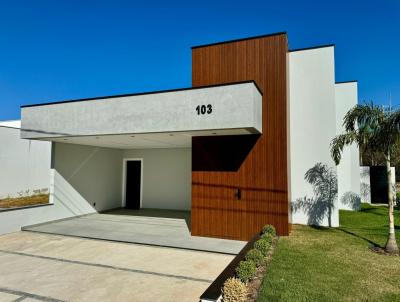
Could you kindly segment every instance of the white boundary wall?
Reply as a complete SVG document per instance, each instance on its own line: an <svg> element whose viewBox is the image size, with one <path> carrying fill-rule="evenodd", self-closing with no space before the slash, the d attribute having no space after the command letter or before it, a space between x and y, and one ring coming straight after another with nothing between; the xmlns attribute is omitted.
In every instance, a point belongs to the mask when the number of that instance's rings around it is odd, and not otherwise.
<svg viewBox="0 0 400 302"><path fill-rule="evenodd" d="M290 158L290 199L293 205L299 199L315 197L313 188L304 178L306 172L318 163L326 164L336 172L336 167L330 155L330 143L336 134L334 53L334 47L320 48L293 52L289 53L289 120ZM322 217L321 212L317 211L312 215L304 209L292 211L292 223L305 224L315 224L328 226L328 220L327 216ZM331 217L331 226L339 226L338 204L336 199Z"/></svg>
<svg viewBox="0 0 400 302"><path fill-rule="evenodd" d="M360 173L359 150L357 145L353 144L344 148L340 164L337 166L338 188L338 193L339 209L356 210L360 208ZM345 130L343 126L343 119L346 113L357 104L358 100L357 86L357 82L350 82L346 83L337 83L335 86L336 120L336 135L343 134Z"/></svg>
<svg viewBox="0 0 400 302"><path fill-rule="evenodd" d="M51 143L39 141L30 141L20 139L20 128L5 127L0 124L0 198L13 197L17 197L21 194L28 195L33 195L33 190L46 189L49 191L50 181L50 171Z"/></svg>

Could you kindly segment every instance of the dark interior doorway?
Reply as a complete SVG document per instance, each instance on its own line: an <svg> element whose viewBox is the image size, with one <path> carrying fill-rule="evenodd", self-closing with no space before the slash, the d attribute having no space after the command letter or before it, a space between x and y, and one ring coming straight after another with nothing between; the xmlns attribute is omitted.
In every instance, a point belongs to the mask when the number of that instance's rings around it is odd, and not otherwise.
<svg viewBox="0 0 400 302"><path fill-rule="evenodd" d="M387 171L385 166L371 166L370 169L370 177L371 199L371 203L386 204L388 203L388 192L387 187L388 183L387 178Z"/></svg>
<svg viewBox="0 0 400 302"><path fill-rule="evenodd" d="M126 163L126 173L125 194L126 208L131 209L140 209L141 189L141 176L142 162L139 160L128 160Z"/></svg>

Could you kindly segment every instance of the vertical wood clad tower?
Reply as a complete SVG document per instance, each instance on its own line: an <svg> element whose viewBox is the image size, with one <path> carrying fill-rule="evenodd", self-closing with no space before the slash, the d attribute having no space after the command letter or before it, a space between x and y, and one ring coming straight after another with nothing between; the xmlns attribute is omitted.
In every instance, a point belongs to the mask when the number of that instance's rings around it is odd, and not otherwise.
<svg viewBox="0 0 400 302"><path fill-rule="evenodd" d="M200 86L254 80L263 94L263 124L262 135L196 137L192 138L192 235L247 240L265 224L270 223L274 225L280 235L287 235L289 231L289 211L287 145L287 57L288 46L286 33L277 34L196 47L192 48L192 86Z"/></svg>

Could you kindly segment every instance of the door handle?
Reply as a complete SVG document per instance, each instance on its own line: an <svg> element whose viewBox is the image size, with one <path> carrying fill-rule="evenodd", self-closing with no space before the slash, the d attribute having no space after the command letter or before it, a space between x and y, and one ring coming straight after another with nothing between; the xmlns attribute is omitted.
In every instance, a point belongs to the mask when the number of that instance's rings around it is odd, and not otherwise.
<svg viewBox="0 0 400 302"><path fill-rule="evenodd" d="M241 189L239 188L237 188L235 194L235 196L237 200L241 200Z"/></svg>

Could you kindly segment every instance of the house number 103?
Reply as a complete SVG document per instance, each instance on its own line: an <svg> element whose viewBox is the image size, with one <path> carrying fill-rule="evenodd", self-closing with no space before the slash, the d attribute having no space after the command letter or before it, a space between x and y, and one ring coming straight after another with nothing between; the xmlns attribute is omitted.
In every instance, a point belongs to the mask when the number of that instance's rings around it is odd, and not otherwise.
<svg viewBox="0 0 400 302"><path fill-rule="evenodd" d="M211 114L212 112L212 105L210 104L206 105L199 105L196 107L197 115Z"/></svg>

